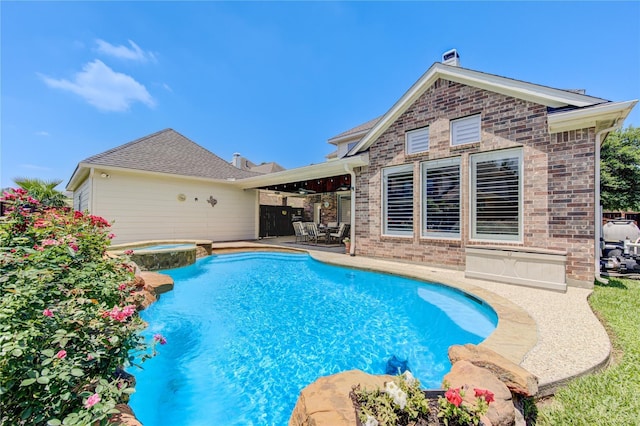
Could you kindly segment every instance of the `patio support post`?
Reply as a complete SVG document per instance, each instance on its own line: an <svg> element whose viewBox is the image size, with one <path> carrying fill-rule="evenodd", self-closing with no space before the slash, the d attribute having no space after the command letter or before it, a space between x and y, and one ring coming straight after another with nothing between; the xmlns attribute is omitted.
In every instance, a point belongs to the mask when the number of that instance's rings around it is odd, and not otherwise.
<svg viewBox="0 0 640 426"><path fill-rule="evenodd" d="M356 184L356 175L354 171L352 166L345 164L344 167L347 172L351 175L351 182L350 186L351 198L350 209L351 207L350 222L350 235L349 237L351 242L349 256L355 256L356 243L355 234L355 228L356 206L356 190L355 192Z"/></svg>

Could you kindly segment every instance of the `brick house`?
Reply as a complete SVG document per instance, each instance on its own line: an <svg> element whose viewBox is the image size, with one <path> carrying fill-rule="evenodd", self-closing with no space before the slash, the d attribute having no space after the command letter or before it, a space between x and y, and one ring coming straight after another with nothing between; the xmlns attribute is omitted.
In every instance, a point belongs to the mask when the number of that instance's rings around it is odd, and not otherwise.
<svg viewBox="0 0 640 426"><path fill-rule="evenodd" d="M599 269L596 249L599 236L599 146L609 132L620 126L637 101L613 102L586 95L581 91L559 90L458 67L457 52L451 51L451 60L434 64L384 115L328 140L337 146L335 157L340 158L369 152L369 165L356 169L354 229L357 253L366 256L392 258L465 270L467 276L562 290L568 285L591 287Z"/></svg>
<svg viewBox="0 0 640 426"><path fill-rule="evenodd" d="M600 145L609 132L620 127L637 101L615 102L587 95L581 90L562 90L462 68L455 50L445 53L442 63L434 63L386 113L327 140L336 147L325 162L309 166L260 174L238 169L209 153L197 154L203 149L172 131L149 136L81 162L67 185L80 207L111 217L118 217L113 206L129 209L121 188L138 189L163 216L154 223L140 212L131 213L131 225L120 219L119 226L131 228L126 238L134 239L167 231L166 222L175 228L169 236L177 238L185 235L219 241L257 238L258 196L263 190L274 197L294 196L306 199L305 220L350 222L351 254L410 261L465 271L465 276L562 291L569 285L591 287L599 272L601 211L599 207ZM168 134L170 145L183 146L162 159L162 167L149 169L149 161L135 163L141 145L166 145ZM214 209L199 201L216 192L220 204ZM189 227L177 229L173 218L189 214ZM148 155L157 157L160 150L153 148ZM184 146L196 154L185 157Z"/></svg>

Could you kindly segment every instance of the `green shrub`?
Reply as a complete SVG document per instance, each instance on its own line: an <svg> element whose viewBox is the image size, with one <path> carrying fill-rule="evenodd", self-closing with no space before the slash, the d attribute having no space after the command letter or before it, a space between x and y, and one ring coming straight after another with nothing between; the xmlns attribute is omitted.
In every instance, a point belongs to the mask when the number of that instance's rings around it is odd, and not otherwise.
<svg viewBox="0 0 640 426"><path fill-rule="evenodd" d="M13 204L9 214L0 228L0 423L21 425L44 424L86 425L107 423L109 416L117 412L115 405L124 401L134 390L122 369L132 360L131 352L148 352L139 331L145 327L136 312L133 291L133 268L126 259L105 256L110 241L109 224L102 218L64 209L39 209L38 203L23 190L18 189L3 193L3 199Z"/></svg>

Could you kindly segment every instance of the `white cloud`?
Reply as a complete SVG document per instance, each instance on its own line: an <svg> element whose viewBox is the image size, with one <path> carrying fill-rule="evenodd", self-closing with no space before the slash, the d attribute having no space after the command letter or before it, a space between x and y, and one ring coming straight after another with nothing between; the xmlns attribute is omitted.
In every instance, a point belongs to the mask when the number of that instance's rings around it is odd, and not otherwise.
<svg viewBox="0 0 640 426"><path fill-rule="evenodd" d="M38 131L34 133L36 134L34 135L41 136L49 136L50 134L46 131Z"/></svg>
<svg viewBox="0 0 640 426"><path fill-rule="evenodd" d="M46 171L50 171L53 170L49 167L40 166L31 164L20 164L20 167L31 170Z"/></svg>
<svg viewBox="0 0 640 426"><path fill-rule="evenodd" d="M150 60L154 62L156 61L155 55L149 51L145 52L134 42L132 40L128 40L131 47L129 47L122 45L116 46L98 38L96 42L98 45L97 51L101 53L118 58L143 62L146 62Z"/></svg>
<svg viewBox="0 0 640 426"><path fill-rule="evenodd" d="M82 97L90 104L103 111L127 111L133 102L140 102L150 107L155 106L155 101L144 86L128 75L114 71L98 59L86 64L81 72L76 73L72 81L64 79L55 79L41 75L44 82L50 87L68 91L76 94Z"/></svg>
<svg viewBox="0 0 640 426"><path fill-rule="evenodd" d="M163 82L162 87L169 92L173 93L173 90L172 89L168 84L164 83Z"/></svg>

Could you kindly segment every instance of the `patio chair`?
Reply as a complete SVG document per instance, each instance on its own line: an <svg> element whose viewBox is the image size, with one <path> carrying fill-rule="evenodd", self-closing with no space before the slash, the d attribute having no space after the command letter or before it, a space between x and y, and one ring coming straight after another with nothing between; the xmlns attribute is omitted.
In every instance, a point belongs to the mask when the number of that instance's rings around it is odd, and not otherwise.
<svg viewBox="0 0 640 426"><path fill-rule="evenodd" d="M299 242L306 242L308 239L309 235L307 231L303 225L302 222L299 221L291 223L293 224L293 226L296 238L296 243Z"/></svg>
<svg viewBox="0 0 640 426"><path fill-rule="evenodd" d="M317 245L319 241L323 239L326 241L327 235L327 233L319 230L317 224L312 222L306 224L307 226L307 231L309 235L309 239L310 241L314 241Z"/></svg>
<svg viewBox="0 0 640 426"><path fill-rule="evenodd" d="M347 235L349 228L349 226L345 223L341 223L339 227L337 232L333 232L329 234L329 242L330 242L335 239L338 243L342 241Z"/></svg>

